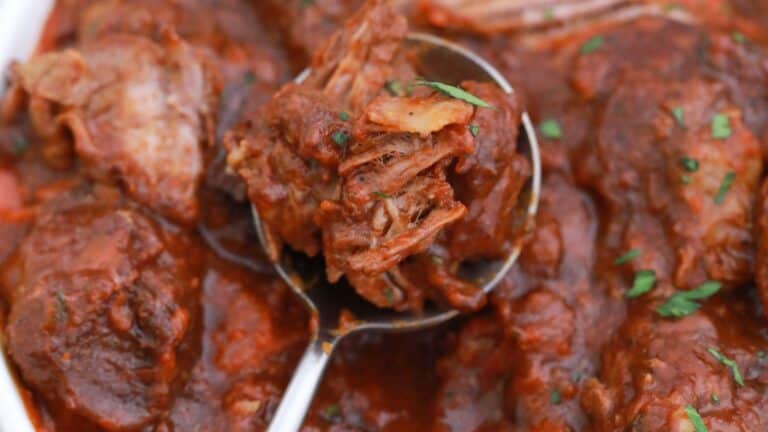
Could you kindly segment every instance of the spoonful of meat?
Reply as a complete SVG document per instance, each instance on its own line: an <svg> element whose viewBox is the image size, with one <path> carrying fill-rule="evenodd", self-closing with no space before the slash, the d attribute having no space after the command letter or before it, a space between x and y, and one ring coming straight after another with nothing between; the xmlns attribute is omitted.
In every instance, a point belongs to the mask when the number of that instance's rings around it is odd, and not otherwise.
<svg viewBox="0 0 768 432"><path fill-rule="evenodd" d="M541 170L536 136L530 120L507 81L493 67L468 50L432 35L408 33L406 21L382 0L372 0L316 53L310 68L276 94L271 101L227 135L228 166L245 181L259 239L279 275L303 301L312 314L311 340L272 420L269 432L290 432L299 430L332 352L344 336L363 331L411 331L436 325L484 306L487 294L496 286L516 260L531 229L538 204Z"/></svg>

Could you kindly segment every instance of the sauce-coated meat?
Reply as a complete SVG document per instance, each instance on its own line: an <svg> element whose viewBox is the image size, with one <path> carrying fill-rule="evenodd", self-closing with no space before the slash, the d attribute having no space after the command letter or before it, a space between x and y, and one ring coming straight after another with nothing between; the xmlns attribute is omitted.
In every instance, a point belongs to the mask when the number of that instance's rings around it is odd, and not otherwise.
<svg viewBox="0 0 768 432"><path fill-rule="evenodd" d="M66 193L43 206L27 238L22 243L18 265L19 279L9 317L8 348L25 381L43 393L53 408L74 424L95 424L106 430L135 430L155 422L170 408L175 383L180 379L184 365L180 357L195 347L194 337L185 338L197 317L196 295L199 284L194 254L189 253L189 239L165 229L124 200L116 190L95 186L92 191L80 190Z"/></svg>
<svg viewBox="0 0 768 432"><path fill-rule="evenodd" d="M284 245L312 254L324 253L331 280L345 275L374 305L415 310L432 299L472 312L441 327L411 334L352 334L336 351L301 432L762 432L768 429L768 190L763 164L768 157L768 9L757 0L399 0L367 4L360 0L57 0L35 57L11 69L11 89L0 106L0 337L32 420L39 432L153 431L246 432L266 430L305 345L312 317L272 270L254 232L248 198L256 204L273 238L273 258ZM512 203L531 167L515 150L521 110L530 112L539 139L544 173L539 212L518 262L490 296L456 275L456 262L508 254ZM402 51L402 37L410 30L444 35L487 58L515 87L511 96L485 83L453 83L494 106L484 109L417 84L422 72ZM308 65L314 70L301 85L289 81ZM389 266L388 282L376 274Z"/></svg>

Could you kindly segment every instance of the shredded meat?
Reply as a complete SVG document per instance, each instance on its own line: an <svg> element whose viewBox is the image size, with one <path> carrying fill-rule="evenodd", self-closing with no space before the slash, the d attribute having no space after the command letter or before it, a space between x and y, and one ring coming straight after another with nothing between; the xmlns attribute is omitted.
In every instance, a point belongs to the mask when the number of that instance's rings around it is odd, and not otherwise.
<svg viewBox="0 0 768 432"><path fill-rule="evenodd" d="M529 175L527 161L516 153L520 109L514 96L506 95L492 84L460 83L495 105L493 109L480 108L421 85L400 94L387 94L385 83L417 75L401 51L407 28L404 19L383 2L373 1L349 21L315 56L310 74L303 83L286 85L271 102L228 136L229 166L246 181L249 197L259 211L267 235L270 258L277 259L284 244L310 255L324 254L329 281L336 282L344 275L362 296L378 306L400 309L419 309L423 304L425 287L417 287L410 276L396 268L414 256L426 252L437 241L455 250L445 258L457 258L448 268L433 270L431 281L435 292L452 306L471 310L485 303L481 290L454 277L461 260L469 258L502 258L512 239L502 240L498 236L512 235L510 220L520 189ZM485 232L474 242L475 246L462 252L463 237L472 235L466 225L444 240L445 231L466 217L470 203L476 218L484 218ZM464 199L457 199L453 176Z"/></svg>

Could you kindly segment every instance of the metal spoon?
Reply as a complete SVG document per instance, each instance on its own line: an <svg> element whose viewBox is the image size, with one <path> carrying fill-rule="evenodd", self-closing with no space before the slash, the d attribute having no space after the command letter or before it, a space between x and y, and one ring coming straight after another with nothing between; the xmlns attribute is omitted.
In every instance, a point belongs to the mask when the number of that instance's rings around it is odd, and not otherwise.
<svg viewBox="0 0 768 432"><path fill-rule="evenodd" d="M348 335L366 330L401 332L422 329L443 323L457 316L460 312L435 305L428 306L422 313L400 313L377 308L357 296L347 287L327 284L321 261L285 249L281 261L274 264L276 271L295 293L301 298L312 315L312 332L309 345L298 365L267 432L292 432L300 429L332 353L342 338ZM410 33L406 39L406 48L416 54L420 71L425 79L454 84L467 80L495 83L508 94L513 92L512 87L498 71L471 51L443 39L428 34ZM518 143L518 150L529 158L533 175L526 185L518 203L518 220L509 222L516 224L516 232L530 231L538 207L541 179L540 155L534 128L527 113L523 112L521 122L524 133ZM522 248L523 237L521 234L505 261L487 263L473 268L472 275L461 275L472 280L487 293L494 288L515 262ZM262 246L266 244L262 225L256 207L252 206L254 224ZM342 310L350 311L356 319L339 328L339 320ZM295 82L302 82L309 74L308 68L296 78Z"/></svg>

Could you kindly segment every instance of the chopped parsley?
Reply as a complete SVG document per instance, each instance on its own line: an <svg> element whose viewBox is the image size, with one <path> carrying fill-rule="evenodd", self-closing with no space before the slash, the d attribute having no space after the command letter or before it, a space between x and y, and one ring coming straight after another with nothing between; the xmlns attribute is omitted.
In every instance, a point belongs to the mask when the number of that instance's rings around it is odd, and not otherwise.
<svg viewBox="0 0 768 432"><path fill-rule="evenodd" d="M446 95L456 99L461 100L470 104L473 105L484 108L493 108L493 106L476 96L458 87L435 81L417 80L412 84L415 86L424 86L429 87Z"/></svg>
<svg viewBox="0 0 768 432"><path fill-rule="evenodd" d="M693 406L689 404L684 409L685 412L694 428L694 432L709 432L701 416L698 412Z"/></svg>
<svg viewBox="0 0 768 432"><path fill-rule="evenodd" d="M580 50L581 54L585 55L594 52L600 48L605 42L605 37L598 35L591 38L585 43L582 46Z"/></svg>
<svg viewBox="0 0 768 432"><path fill-rule="evenodd" d="M714 199L715 203L719 205L724 202L725 196L732 186L735 179L735 172L728 172L725 176Z"/></svg>
<svg viewBox="0 0 768 432"><path fill-rule="evenodd" d="M57 321L62 322L67 320L69 315L69 309L63 294L62 290L57 290L55 294L56 298L56 317Z"/></svg>
<svg viewBox="0 0 768 432"><path fill-rule="evenodd" d="M720 401L719 395L715 393L714 392L711 396L711 400L713 404L718 405L719 405Z"/></svg>
<svg viewBox="0 0 768 432"><path fill-rule="evenodd" d="M625 296L630 299L639 297L651 290L655 284L656 280L655 270L640 270L635 275L633 285L631 289L625 293Z"/></svg>
<svg viewBox="0 0 768 432"><path fill-rule="evenodd" d="M539 129L542 135L543 136L548 139L558 139L562 138L563 134L562 129L558 120L554 119L548 119L541 122L539 126Z"/></svg>
<svg viewBox="0 0 768 432"><path fill-rule="evenodd" d="M396 80L390 80L385 83L386 90L393 96L401 97L406 95L406 93L401 82Z"/></svg>
<svg viewBox="0 0 768 432"><path fill-rule="evenodd" d="M571 374L571 378L574 383L576 383L580 382L582 377L582 373L579 371L573 371Z"/></svg>
<svg viewBox="0 0 768 432"><path fill-rule="evenodd" d="M733 31L731 36L734 41L741 44L745 43L747 40L746 36L742 33L738 31Z"/></svg>
<svg viewBox="0 0 768 432"><path fill-rule="evenodd" d="M349 139L349 135L344 131L337 131L332 134L332 140L339 146L345 146Z"/></svg>
<svg viewBox="0 0 768 432"><path fill-rule="evenodd" d="M321 412L321 417L327 421L333 421L338 420L341 415L341 410L338 404L332 404L325 407Z"/></svg>
<svg viewBox="0 0 768 432"><path fill-rule="evenodd" d="M561 393L557 390L552 390L550 394L550 401L553 405L557 405L561 403L562 401L562 397Z"/></svg>
<svg viewBox="0 0 768 432"><path fill-rule="evenodd" d="M730 369L735 382L740 386L744 386L744 382L737 363L731 359L719 352L716 348L711 347L706 350L719 362Z"/></svg>
<svg viewBox="0 0 768 432"><path fill-rule="evenodd" d="M671 110L672 114L676 121L681 127L685 127L685 123L684 110L682 107L676 107Z"/></svg>
<svg viewBox="0 0 768 432"><path fill-rule="evenodd" d="M692 158L686 157L682 157L679 161L683 169L688 172L694 172L698 171L699 167L699 163L698 160Z"/></svg>
<svg viewBox="0 0 768 432"><path fill-rule="evenodd" d="M697 311L702 305L697 301L707 299L719 291L722 285L720 282L712 281L708 281L693 290L676 293L672 296L663 304L657 308L657 313L663 317L668 317L679 318L687 316Z"/></svg>
<svg viewBox="0 0 768 432"><path fill-rule="evenodd" d="M714 139L724 140L730 137L732 133L729 116L725 114L716 114L712 116L711 125L711 134Z"/></svg>
<svg viewBox="0 0 768 432"><path fill-rule="evenodd" d="M350 118L350 117L349 113L343 111L339 113L339 116L340 120L344 121L348 121Z"/></svg>
<svg viewBox="0 0 768 432"><path fill-rule="evenodd" d="M544 9L543 14L543 18L546 20L551 20L555 18L555 15L554 10L552 7L548 7Z"/></svg>
<svg viewBox="0 0 768 432"><path fill-rule="evenodd" d="M688 185L692 183L693 181L692 177L688 175L681 175L680 179L683 184Z"/></svg>
<svg viewBox="0 0 768 432"><path fill-rule="evenodd" d="M375 191L371 193L374 197L382 199L386 199L390 198L390 195L380 191Z"/></svg>
<svg viewBox="0 0 768 432"><path fill-rule="evenodd" d="M473 124L469 126L469 130L473 137L477 137L479 135L480 127L477 125Z"/></svg>
<svg viewBox="0 0 768 432"><path fill-rule="evenodd" d="M12 146L11 150L13 155L17 157L25 153L29 147L29 143L23 136L19 135L15 135L12 140Z"/></svg>
<svg viewBox="0 0 768 432"><path fill-rule="evenodd" d="M614 260L614 265L620 266L632 261L636 258L641 255L642 251L639 249L632 249L620 256Z"/></svg>

